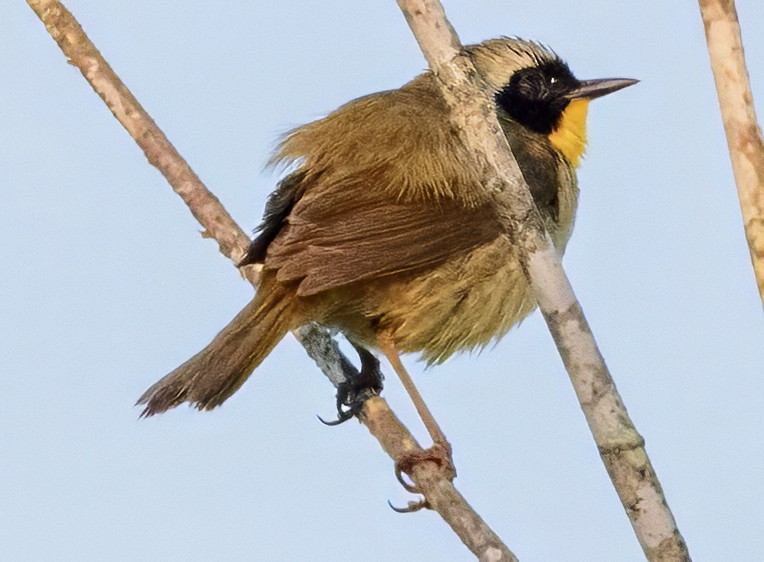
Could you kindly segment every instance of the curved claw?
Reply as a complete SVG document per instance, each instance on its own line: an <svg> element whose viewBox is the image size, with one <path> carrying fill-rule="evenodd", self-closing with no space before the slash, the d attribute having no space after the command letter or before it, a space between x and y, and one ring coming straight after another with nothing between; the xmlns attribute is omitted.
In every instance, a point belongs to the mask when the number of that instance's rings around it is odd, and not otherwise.
<svg viewBox="0 0 764 562"><path fill-rule="evenodd" d="M403 487L405 489L409 492L413 494L420 494L421 492L417 485L406 481L403 476L403 470L400 463L395 463L395 474L396 478Z"/></svg>
<svg viewBox="0 0 764 562"><path fill-rule="evenodd" d="M340 384L337 389L336 402L337 414L337 420L326 421L317 415L319 421L328 426L337 426L351 419L360 412L363 403L351 402L350 397L352 390L352 384L348 382ZM344 406L348 406L347 410Z"/></svg>
<svg viewBox="0 0 764 562"><path fill-rule="evenodd" d="M358 353L361 364L360 373L347 360L343 368L347 380L337 386L336 405L338 416L336 420L327 421L317 416L322 423L328 426L334 426L339 425L358 415L362 410L365 401L371 397L379 394L382 389L383 376L379 368L379 361L373 354L364 348L350 341Z"/></svg>
<svg viewBox="0 0 764 562"><path fill-rule="evenodd" d="M336 426L341 424L351 419L356 415L360 408L351 408L348 410L338 409L338 415L337 419L329 421L324 420L321 416L317 415L316 416L321 423L328 426Z"/></svg>
<svg viewBox="0 0 764 562"><path fill-rule="evenodd" d="M425 498L418 501L410 501L407 507L401 508L395 506L388 500L388 504L390 508L394 511L398 513L413 513L421 510L422 509L431 509L431 507Z"/></svg>

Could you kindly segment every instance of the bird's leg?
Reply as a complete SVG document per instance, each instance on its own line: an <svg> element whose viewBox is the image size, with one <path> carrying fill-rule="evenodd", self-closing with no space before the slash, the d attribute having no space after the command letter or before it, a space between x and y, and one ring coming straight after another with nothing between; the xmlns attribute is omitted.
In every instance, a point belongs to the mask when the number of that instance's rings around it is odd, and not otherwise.
<svg viewBox="0 0 764 562"><path fill-rule="evenodd" d="M396 464L396 474L399 480L409 491L417 492L418 490L405 482L401 476L402 472L410 474L413 466L419 462L428 461L436 462L446 473L447 479L452 480L456 475L451 456L452 450L450 444L430 411L401 361L394 344L390 338L383 336L378 336L378 345L399 377L404 387L408 393L433 442L433 446L423 452L410 454Z"/></svg>
<svg viewBox="0 0 764 562"><path fill-rule="evenodd" d="M340 424L350 419L360 412L365 401L373 396L377 395L382 391L384 378L380 370L379 360L368 350L348 339L358 353L361 364L360 373L356 370L354 366L344 361L342 367L347 381L340 384L337 389L337 408L338 416L336 420L328 422L318 417L324 424L332 426Z"/></svg>

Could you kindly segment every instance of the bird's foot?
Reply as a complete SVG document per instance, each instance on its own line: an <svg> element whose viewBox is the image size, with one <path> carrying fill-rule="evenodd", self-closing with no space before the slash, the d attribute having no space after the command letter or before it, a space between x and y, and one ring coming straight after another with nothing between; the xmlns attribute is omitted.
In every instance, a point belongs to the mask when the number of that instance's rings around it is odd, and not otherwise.
<svg viewBox="0 0 764 562"><path fill-rule="evenodd" d="M442 474L442 478L452 482L457 474L453 463L451 446L447 441L434 443L430 448L410 453L397 461L395 467L396 478L407 491L416 494L423 494L422 490L415 484L408 481L403 477L404 473L411 477L413 468L420 463L429 462L435 463ZM394 509L403 512L416 511L423 508L430 508L425 499L415 504L410 503L408 508Z"/></svg>
<svg viewBox="0 0 764 562"><path fill-rule="evenodd" d="M381 372L379 360L365 348L353 344L359 355L361 363L361 369L359 373L350 364L345 370L347 380L337 387L337 419L330 421L326 421L319 417L320 422L330 426L338 425L352 418L360 413L366 400L377 395L382 391L384 378Z"/></svg>

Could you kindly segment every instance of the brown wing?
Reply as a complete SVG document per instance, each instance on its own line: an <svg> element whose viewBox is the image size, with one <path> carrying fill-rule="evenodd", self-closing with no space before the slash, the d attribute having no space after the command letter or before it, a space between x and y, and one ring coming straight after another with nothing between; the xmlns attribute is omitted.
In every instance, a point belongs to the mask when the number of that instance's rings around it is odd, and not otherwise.
<svg viewBox="0 0 764 562"><path fill-rule="evenodd" d="M428 72L399 89L375 94L351 102L324 118L297 129L285 137L274 160L297 166L269 200L264 221L244 263L263 263L265 268L276 271L278 280L299 282L299 294L307 295L371 278L438 266L452 257L494 240L498 233L497 220L490 204L491 194L483 188L478 167L447 119L448 109Z"/></svg>
<svg viewBox="0 0 764 562"><path fill-rule="evenodd" d="M347 184L342 185L313 187L306 189L302 197L294 203L280 230L268 245L264 262L265 268L276 270L279 281L300 281L298 295L308 295L367 279L420 269L434 268L450 258L489 242L497 237L496 218L490 205L467 207L457 201L445 199L430 203L390 201L389 193L380 192L370 185Z"/></svg>

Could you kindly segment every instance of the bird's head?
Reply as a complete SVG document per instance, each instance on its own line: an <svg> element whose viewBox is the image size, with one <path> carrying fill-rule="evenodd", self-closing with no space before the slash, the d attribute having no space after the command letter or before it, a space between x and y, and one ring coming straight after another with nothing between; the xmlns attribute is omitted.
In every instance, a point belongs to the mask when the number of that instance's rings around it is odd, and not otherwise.
<svg viewBox="0 0 764 562"><path fill-rule="evenodd" d="M590 80L577 80L565 62L551 50L537 43L511 38L501 38L466 47L477 69L493 90L497 107L514 121L536 133L546 135L553 147L574 166L578 165L586 147L586 118L589 101L639 82L633 79L614 78Z"/></svg>

